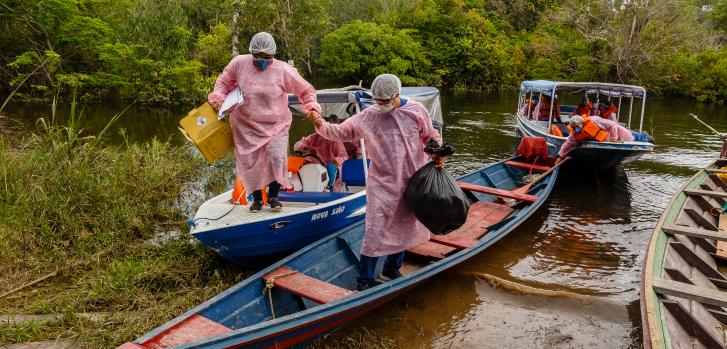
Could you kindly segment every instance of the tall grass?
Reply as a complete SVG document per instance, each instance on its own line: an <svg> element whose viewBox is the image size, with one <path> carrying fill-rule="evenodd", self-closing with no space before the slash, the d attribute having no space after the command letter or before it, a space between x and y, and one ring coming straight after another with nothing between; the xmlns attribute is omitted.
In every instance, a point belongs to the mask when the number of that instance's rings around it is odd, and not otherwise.
<svg viewBox="0 0 727 349"><path fill-rule="evenodd" d="M62 320L44 324L0 325L0 343L61 338L77 338L88 348L114 347L124 341L130 340L213 295L238 280L240 274L207 249L191 241L184 224L187 217L178 203L189 184L201 177L224 177L192 157L187 149L156 140L140 143L107 144L105 137L123 112L113 117L102 131L92 134L82 129L82 115L73 103L65 124L57 125L54 101L50 118L39 119L37 125L19 138L10 137L0 131L0 265L0 294L56 270L60 275L0 300L0 316L18 313L48 313L65 315ZM122 312L122 314L100 324L74 315L80 312ZM160 245L147 242L161 230L178 229L179 236Z"/></svg>

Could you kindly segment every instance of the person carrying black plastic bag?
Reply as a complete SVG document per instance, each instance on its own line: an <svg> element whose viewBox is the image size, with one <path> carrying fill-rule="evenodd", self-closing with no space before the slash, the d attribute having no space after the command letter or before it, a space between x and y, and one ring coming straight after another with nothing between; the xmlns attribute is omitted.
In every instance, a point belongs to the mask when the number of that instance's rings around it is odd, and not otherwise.
<svg viewBox="0 0 727 349"><path fill-rule="evenodd" d="M423 148L432 139L439 139L440 135L432 126L432 121L426 108L419 103L400 97L401 83L397 77L391 74L378 75L372 84L371 92L376 105L369 107L340 124L327 123L317 115L309 114L309 120L316 126L316 132L328 140L348 142L364 139L367 153L371 163L366 185L367 203L365 221L365 231L361 248L361 258L359 264L358 290L364 290L379 284L375 279L375 269L378 258L386 256L382 275L392 280L402 276L399 270L403 262L404 251L429 240L430 231L419 222L403 201L403 193L410 177L422 166L426 164L429 158ZM444 166L443 158L435 155L431 158L439 167Z"/></svg>

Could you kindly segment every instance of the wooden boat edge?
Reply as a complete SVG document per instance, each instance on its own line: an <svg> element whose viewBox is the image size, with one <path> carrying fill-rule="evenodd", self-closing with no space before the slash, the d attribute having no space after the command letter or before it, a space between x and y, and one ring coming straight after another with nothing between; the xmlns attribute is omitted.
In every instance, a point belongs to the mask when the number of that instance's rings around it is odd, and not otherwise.
<svg viewBox="0 0 727 349"><path fill-rule="evenodd" d="M653 287L654 271L662 266L664 261L666 250L667 235L662 228L668 217L675 221L687 196L684 191L696 187L708 174L706 169L714 167L718 160L711 163L688 179L673 196L662 214L653 231L645 254L641 278L640 297L640 303L642 323L643 343L645 349L656 348L670 348L669 338L664 336L665 330L662 314L663 310Z"/></svg>

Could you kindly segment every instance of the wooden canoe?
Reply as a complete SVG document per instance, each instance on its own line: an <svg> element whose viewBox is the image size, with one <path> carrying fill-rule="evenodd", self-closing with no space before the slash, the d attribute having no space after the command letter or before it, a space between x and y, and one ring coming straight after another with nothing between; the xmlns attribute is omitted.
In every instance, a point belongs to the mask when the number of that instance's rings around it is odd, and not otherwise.
<svg viewBox="0 0 727 349"><path fill-rule="evenodd" d="M405 276L361 292L356 291L360 245L364 234L364 222L356 223L300 250L252 276L184 314L170 321L131 343L126 343L119 347L127 349L192 348L281 348L306 342L331 331L376 308L420 283L478 254L505 236L529 217L542 205L554 187L559 168L532 168L517 158L492 164L458 179L471 187L465 192L472 202L466 223L456 231L442 236L434 236L428 241L407 251L402 271ZM548 169L536 181L526 184L521 182L527 175Z"/></svg>
<svg viewBox="0 0 727 349"><path fill-rule="evenodd" d="M727 160L718 160L692 177L674 196L662 215L653 232L645 257L640 291L644 348L723 348L727 345L725 327L727 323L727 279L723 272L727 262L727 214L722 212L727 199L727 185L717 176L719 168L727 165Z"/></svg>

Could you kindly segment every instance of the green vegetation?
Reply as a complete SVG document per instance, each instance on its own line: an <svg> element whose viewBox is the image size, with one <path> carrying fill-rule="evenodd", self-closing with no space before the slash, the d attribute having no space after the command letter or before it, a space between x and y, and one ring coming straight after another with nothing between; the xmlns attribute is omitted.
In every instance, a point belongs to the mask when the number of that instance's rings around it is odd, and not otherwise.
<svg viewBox="0 0 727 349"><path fill-rule="evenodd" d="M5 25L0 28L0 90L8 93L28 77L28 83L17 93L24 99L50 99L59 88L63 97L77 90L82 98L118 98L152 104L198 104L210 90L216 76L230 60L234 45L238 52L246 53L247 40L257 31L271 31L278 41L278 59L293 60L302 74L315 82L319 77L342 85L359 82L370 83L374 76L384 71L402 75L406 84L426 84L459 91L511 90L523 79L552 79L589 80L640 84L657 93L690 95L701 101L722 102L727 97L722 78L727 72L723 62L727 23L727 0L586 1L520 0L272 0L177 0L163 1L137 0L18 0L0 6L0 17Z"/></svg>
<svg viewBox="0 0 727 349"><path fill-rule="evenodd" d="M75 338L89 348L109 348L134 338L218 293L243 277L213 252L192 240L186 233L185 223L188 213L181 204L182 195L199 186L219 193L225 184L220 169L200 166L187 149L156 140L141 144L127 142L120 145L108 145L103 138L116 118L101 132L92 136L81 129L82 115L72 108L66 126L55 125L52 117L48 120L40 119L36 130L13 132L13 122L0 117L0 220L0 294L29 283L53 272L58 274L0 299L1 315L24 314L51 314L61 317L52 321L0 326L0 343ZM100 321L82 317L80 313L110 313L109 318Z"/></svg>

